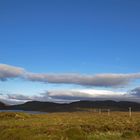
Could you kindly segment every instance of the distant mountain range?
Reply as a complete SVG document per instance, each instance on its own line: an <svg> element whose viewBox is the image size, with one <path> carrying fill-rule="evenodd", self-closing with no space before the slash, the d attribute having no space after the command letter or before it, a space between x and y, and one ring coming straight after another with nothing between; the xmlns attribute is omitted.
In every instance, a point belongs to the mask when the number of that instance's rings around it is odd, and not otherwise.
<svg viewBox="0 0 140 140"><path fill-rule="evenodd" d="M4 103L0 102L0 109L5 109L6 107L6 105Z"/></svg>
<svg viewBox="0 0 140 140"><path fill-rule="evenodd" d="M117 101L106 100L108 101L81 101L69 103L62 103L64 104L49 102L45 102L33 101L27 102L23 104L17 105L13 105L9 106L2 103L0 103L0 109L9 110L16 110L33 111L51 112L67 112L80 111L89 110L93 109L94 111L100 109L104 110L109 109L113 111L128 111L128 108L131 107L132 109L132 111L140 111L140 103L124 101L115 102Z"/></svg>

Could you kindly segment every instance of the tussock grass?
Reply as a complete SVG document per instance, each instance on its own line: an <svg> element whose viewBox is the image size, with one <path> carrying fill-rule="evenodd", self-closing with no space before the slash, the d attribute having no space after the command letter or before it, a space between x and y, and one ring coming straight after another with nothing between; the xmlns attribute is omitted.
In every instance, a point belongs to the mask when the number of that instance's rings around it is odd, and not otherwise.
<svg viewBox="0 0 140 140"><path fill-rule="evenodd" d="M128 113L118 112L113 113L109 116L108 117L107 113L103 113L100 115L97 113L87 112L65 113L54 113L46 114L34 115L23 113L16 113L12 112L14 113L0 113L0 140L139 140L140 138L140 113L133 113L131 119L128 115Z"/></svg>

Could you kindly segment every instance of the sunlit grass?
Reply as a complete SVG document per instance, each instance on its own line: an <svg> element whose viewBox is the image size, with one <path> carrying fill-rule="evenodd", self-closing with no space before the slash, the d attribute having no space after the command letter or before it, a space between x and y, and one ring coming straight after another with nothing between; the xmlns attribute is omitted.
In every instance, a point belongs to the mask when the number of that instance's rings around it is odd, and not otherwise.
<svg viewBox="0 0 140 140"><path fill-rule="evenodd" d="M100 116L98 113L86 112L77 112L75 113L54 113L35 115L31 115L23 113L0 113L0 140L55 140L136 140L140 139L140 113L133 113L131 118L130 118L128 113L117 112L113 112L109 117L107 113L102 113Z"/></svg>

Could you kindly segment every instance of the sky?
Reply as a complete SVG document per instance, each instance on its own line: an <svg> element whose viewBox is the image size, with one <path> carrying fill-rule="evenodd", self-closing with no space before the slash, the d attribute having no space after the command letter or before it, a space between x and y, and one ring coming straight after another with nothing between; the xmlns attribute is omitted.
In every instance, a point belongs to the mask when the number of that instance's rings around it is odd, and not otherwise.
<svg viewBox="0 0 140 140"><path fill-rule="evenodd" d="M128 100L140 102L140 66L139 62L140 58L139 52L140 52L140 2L139 0L58 0L5 0L0 2L0 101L11 104L21 103L25 101L34 100L62 102L67 102L81 100L101 100L105 99L122 100Z"/></svg>

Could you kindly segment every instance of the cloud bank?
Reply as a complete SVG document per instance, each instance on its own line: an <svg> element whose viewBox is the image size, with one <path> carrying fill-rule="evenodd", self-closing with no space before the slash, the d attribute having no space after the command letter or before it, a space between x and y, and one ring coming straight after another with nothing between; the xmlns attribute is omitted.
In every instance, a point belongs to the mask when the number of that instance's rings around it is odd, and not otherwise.
<svg viewBox="0 0 140 140"><path fill-rule="evenodd" d="M140 87L138 87L134 89L130 91L129 90L129 94L137 97L140 97Z"/></svg>
<svg viewBox="0 0 140 140"><path fill-rule="evenodd" d="M91 100L95 101L100 100L106 100L123 101L131 101L140 102L140 96L136 96L132 94L125 92L116 92L109 90L102 90L84 89L74 89L72 90L53 90L47 91L38 95L33 95L31 96L19 94L0 94L0 101L1 101L7 104L18 104L30 101L41 101L46 102L44 101L50 102L54 102L65 103L83 100Z"/></svg>
<svg viewBox="0 0 140 140"><path fill-rule="evenodd" d="M72 100L91 100L99 98L101 99L108 98L119 98L121 95L121 97L126 94L123 92L115 92L108 90L101 90L85 89L80 89L82 90L78 89L80 90L52 90L47 92L46 94L50 97L56 99Z"/></svg>
<svg viewBox="0 0 140 140"><path fill-rule="evenodd" d="M29 81L36 82L40 82L54 84L72 84L84 86L88 86L103 87L117 87L124 86L135 80L140 79L140 73L122 74L98 74L94 75L78 74L69 73L65 74L49 74L45 73L45 74L34 73L27 71L23 68L12 66L4 64L0 64L0 80L3 81L10 79L17 78L25 79Z"/></svg>

